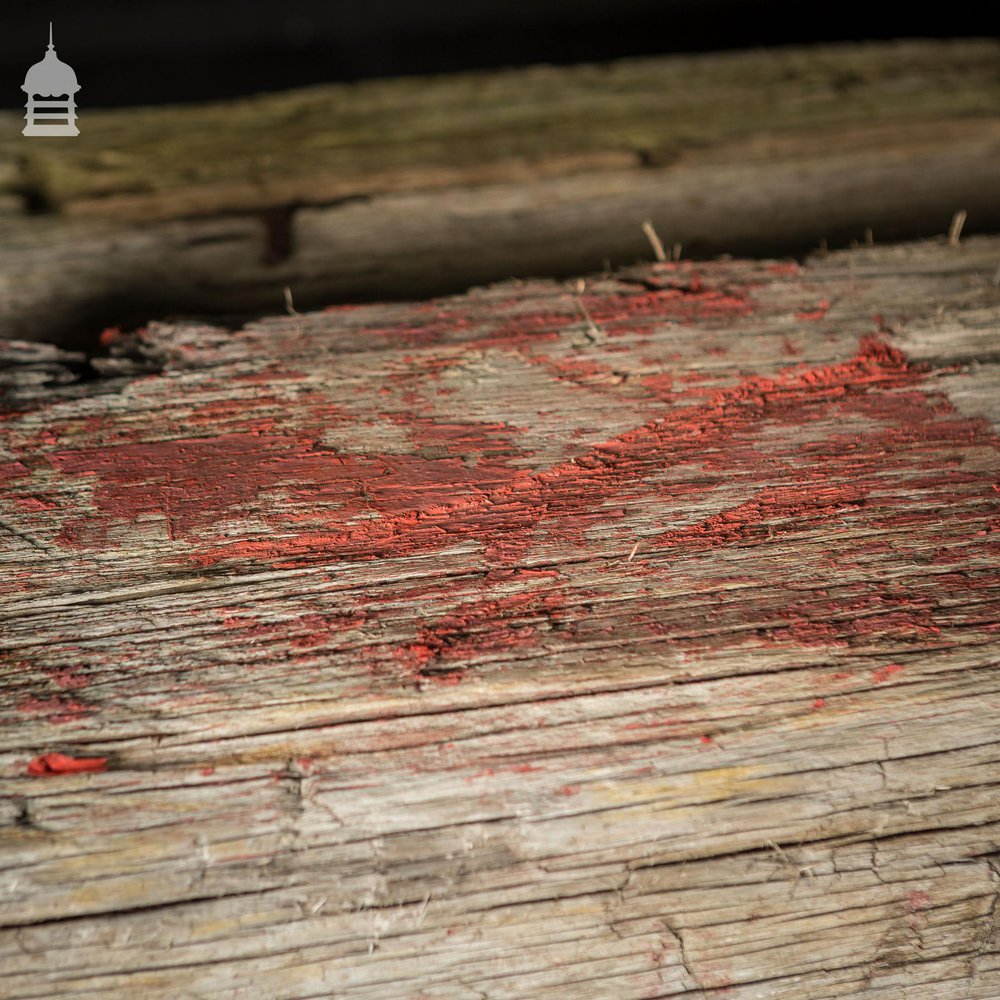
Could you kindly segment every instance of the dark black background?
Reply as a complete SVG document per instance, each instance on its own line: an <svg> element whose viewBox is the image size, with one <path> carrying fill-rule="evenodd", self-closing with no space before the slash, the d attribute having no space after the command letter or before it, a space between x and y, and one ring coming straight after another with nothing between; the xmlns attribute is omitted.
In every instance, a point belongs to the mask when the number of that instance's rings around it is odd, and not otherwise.
<svg viewBox="0 0 1000 1000"><path fill-rule="evenodd" d="M270 0L261 3L250 0L2 0L0 7L0 106L17 107L24 99L19 89L26 69L44 54L49 19L53 20L59 56L74 67L83 87L77 103L89 107L202 100L332 81L520 65L535 62L569 63L634 55L702 51L842 40L996 35L1000 18L994 3L959 0L934 7L888 3L706 0L421 0Z"/></svg>

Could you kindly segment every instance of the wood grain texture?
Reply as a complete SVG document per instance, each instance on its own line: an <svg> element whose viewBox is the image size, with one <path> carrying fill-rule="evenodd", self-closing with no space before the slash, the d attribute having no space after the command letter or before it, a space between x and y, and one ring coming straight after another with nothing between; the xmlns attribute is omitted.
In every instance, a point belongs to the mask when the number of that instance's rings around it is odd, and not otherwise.
<svg viewBox="0 0 1000 1000"><path fill-rule="evenodd" d="M10 342L3 350L8 401L0 457L0 793L0 968L8 997L461 997L992 998L1000 993L1000 870L998 485L1000 238L839 252L810 262L664 263L568 283L510 283L442 300L345 308L259 321L235 333L197 324L150 325L91 361L49 346Z"/></svg>
<svg viewBox="0 0 1000 1000"><path fill-rule="evenodd" d="M944 232L955 210L967 210L970 230L1000 229L996 188L1000 180L1000 42L983 40L852 45L626 61L600 66L532 69L318 88L205 106L83 112L80 136L69 143L24 140L13 115L1 120L9 137L0 141L0 336L66 342L94 324L138 324L155 315L272 312L287 285L302 304L442 293L512 276L571 275L650 256L640 225L652 218L668 246L680 242L688 255L810 249L822 241L862 240L869 227L880 241Z"/></svg>

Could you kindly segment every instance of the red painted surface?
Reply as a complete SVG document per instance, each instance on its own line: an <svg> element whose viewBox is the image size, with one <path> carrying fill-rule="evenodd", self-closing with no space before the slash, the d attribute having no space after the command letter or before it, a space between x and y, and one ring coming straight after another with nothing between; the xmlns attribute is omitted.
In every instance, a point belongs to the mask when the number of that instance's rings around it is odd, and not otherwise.
<svg viewBox="0 0 1000 1000"><path fill-rule="evenodd" d="M163 514L173 536L196 539L223 517L239 519L241 510L266 490L284 492L291 500L314 505L295 523L283 517L280 506L270 519L282 531L280 540L253 535L218 546L197 545L190 559L204 566L223 558L285 559L318 551L336 551L341 558L391 557L432 550L466 536L482 542L492 563L511 563L520 559L540 527L570 543L588 526L614 517L594 500L625 495L658 463L697 461L722 470L753 455L741 439L761 423L826 419L835 410L859 412L891 425L873 428L869 445L840 456L835 439L824 463L784 487L767 489L753 499L689 528L664 532L655 542L658 547L730 544L752 536L758 524L775 519L828 519L859 504L875 483L858 477L850 485L822 486L850 464L871 476L885 468L881 445L886 435L912 440L922 428L956 437L983 432L967 420L937 421L925 395L864 397L867 390L911 386L922 378L897 351L869 338L854 358L839 364L810 368L795 366L773 378L753 377L711 394L707 402L678 407L565 463L535 472L513 468L504 456L490 457L486 448L503 443L477 427L433 426L418 417L412 424L418 443L435 439L441 449L479 450L483 457L471 466L457 458L419 458L411 455L360 457L317 447L317 437L304 432L278 434L254 430L202 439L131 444L49 453L49 461L67 474L96 477L93 503L99 517L64 526L63 542L95 546L114 521L133 521L144 515ZM358 520L374 509L378 518Z"/></svg>
<svg viewBox="0 0 1000 1000"><path fill-rule="evenodd" d="M741 324L763 308L756 294L767 277L794 274L798 265L768 265L759 283L711 286L709 265L672 264L652 273L647 287L607 294L559 294L531 311L521 299L494 300L485 314L453 302L408 306L399 324L364 328L343 356L320 352L334 388L276 354L265 370L216 377L211 365L174 397L155 376L131 388L149 409L149 421L125 420L113 409L75 420L52 420L30 434L0 467L21 526L79 559L108 550L154 545L171 572L224 572L235 561L268 571L400 559L399 579L331 606L303 606L295 618L268 616L266 607L212 608L204 622L244 649L281 645L296 663L320 664L359 631L369 638L355 659L358 671L391 671L411 682L459 683L477 663L544 660L549 644L599 648L608 639L600 605L627 592L635 610L630 622L644 647L698 653L725 641L765 647L861 647L879 641L936 643L946 627L939 599L963 601L997 587L1000 573L987 567L948 573L974 543L982 559L996 552L996 475L962 459L965 449L995 448L998 440L984 421L959 415L917 366L879 334L831 341L858 344L828 364L795 362L818 320L829 322L830 302L808 292L786 313L770 346L774 361L762 371ZM760 615L719 588L737 582L730 563L692 585L691 567L742 549L801 545L821 578L841 584L806 590L778 569L743 580L763 595ZM918 574L889 583L866 566L891 559L910 531L934 533L922 556L938 571L931 601ZM23 706L54 721L85 720L87 707L65 699L75 680L50 672ZM467 394L496 392L491 371L513 372L478 420ZM520 373L553 388L527 408L517 397ZM676 593L713 594L680 621ZM600 561L585 589L574 580L574 559ZM698 616L729 627L732 639L706 638ZM541 432L553 414L560 417L561 440ZM215 398L235 383L245 395ZM31 592L29 578L6 585ZM415 565L426 579L405 579Z"/></svg>

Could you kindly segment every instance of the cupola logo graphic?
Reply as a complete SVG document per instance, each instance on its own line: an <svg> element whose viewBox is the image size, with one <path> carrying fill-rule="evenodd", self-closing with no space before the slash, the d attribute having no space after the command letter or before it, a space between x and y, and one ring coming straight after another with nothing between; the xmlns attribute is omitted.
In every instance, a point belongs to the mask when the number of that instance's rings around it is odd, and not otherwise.
<svg viewBox="0 0 1000 1000"><path fill-rule="evenodd" d="M50 21L49 28L49 44L43 59L29 68L21 89L27 93L26 118L27 123L22 134L29 136L79 136L76 120L75 94L81 89L73 69L57 57L52 39L52 25Z"/></svg>

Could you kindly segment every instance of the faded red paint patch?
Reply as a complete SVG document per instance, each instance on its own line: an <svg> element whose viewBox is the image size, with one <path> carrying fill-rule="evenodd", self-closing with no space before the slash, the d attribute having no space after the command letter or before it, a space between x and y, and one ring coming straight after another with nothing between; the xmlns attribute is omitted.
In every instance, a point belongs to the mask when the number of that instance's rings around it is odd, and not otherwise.
<svg viewBox="0 0 1000 1000"><path fill-rule="evenodd" d="M77 668L70 667L66 668L43 668L45 673L49 676L54 683L64 690L73 690L82 688L87 686L89 682L87 676Z"/></svg>
<svg viewBox="0 0 1000 1000"><path fill-rule="evenodd" d="M830 308L831 302L826 299L820 300L815 309L802 311L796 313L796 319L803 321L818 321L825 318Z"/></svg>
<svg viewBox="0 0 1000 1000"><path fill-rule="evenodd" d="M302 615L292 623L287 624L284 628L285 635L303 630L304 634L295 635L291 640L291 647L298 649L314 649L328 646L334 643L341 634L365 625L368 616L363 612L342 614L310 614Z"/></svg>
<svg viewBox="0 0 1000 1000"><path fill-rule="evenodd" d="M107 771L108 757L84 758L77 758L57 752L52 752L35 758L27 766L26 773L30 776L48 776L81 773L93 773Z"/></svg>
<svg viewBox="0 0 1000 1000"><path fill-rule="evenodd" d="M62 724L75 721L87 715L93 711L92 707L78 701L60 696L55 696L47 699L34 697L26 699L17 705L18 711L29 714L44 716L49 722Z"/></svg>
<svg viewBox="0 0 1000 1000"><path fill-rule="evenodd" d="M12 461L0 462L0 487L4 486L14 479L30 475L30 470L21 461Z"/></svg>
<svg viewBox="0 0 1000 1000"><path fill-rule="evenodd" d="M687 279L677 282L674 286L642 293L623 295L581 295L581 301L591 319L602 332L613 336L637 330L636 320L651 318L684 323L695 324L715 319L750 316L754 310L754 303L746 293L705 287L699 275L691 273Z"/></svg>
<svg viewBox="0 0 1000 1000"><path fill-rule="evenodd" d="M28 513L36 513L44 511L57 509L60 505L55 501L47 498L41 495L31 495L22 497L15 497L14 502L21 511Z"/></svg>
<svg viewBox="0 0 1000 1000"><path fill-rule="evenodd" d="M641 377L640 382L654 397L662 399L669 399L673 392L674 379L672 375L667 373L657 373Z"/></svg>
<svg viewBox="0 0 1000 1000"><path fill-rule="evenodd" d="M473 601L460 605L420 630L416 641L402 645L395 655L413 677L456 683L463 677L466 664L481 657L533 646L540 640L540 628L557 618L565 600L560 593L527 591L499 597L491 600Z"/></svg>
<svg viewBox="0 0 1000 1000"><path fill-rule="evenodd" d="M872 671L871 676L872 681L878 684L883 683L895 674L905 669L901 664L892 663Z"/></svg>
<svg viewBox="0 0 1000 1000"><path fill-rule="evenodd" d="M864 339L857 355L845 362L811 368L795 366L774 377L752 377L710 394L707 402L679 407L564 464L536 472L488 464L470 467L448 459L424 460L387 455L380 463L350 460L324 472L294 448L272 466L300 474L304 462L314 478L310 496L340 503L331 515L317 509L305 515L295 531L276 540L254 537L203 549L191 558L203 565L223 558L288 559L313 551L336 551L341 558L369 558L416 554L464 538L477 539L494 565L520 560L542 527L550 538L578 545L586 528L615 519L608 498L635 490L650 468L690 461L724 473L760 456L742 441L763 422L828 420L846 408L874 421L869 443L845 434L842 446L832 437L833 452L822 457L824 464L695 525L666 531L652 541L654 547L712 547L749 541L775 524L806 526L823 524L844 511L859 511L889 463L913 476L912 447L980 434L971 421L934 413L924 393L887 393L916 383L924 376L896 350L873 339ZM254 483L273 461L266 456L255 464ZM290 497L304 496L302 483L287 486ZM236 482L237 500L256 487ZM928 516L896 510L893 519ZM278 512L275 526L291 525ZM672 496L684 486L670 484Z"/></svg>

